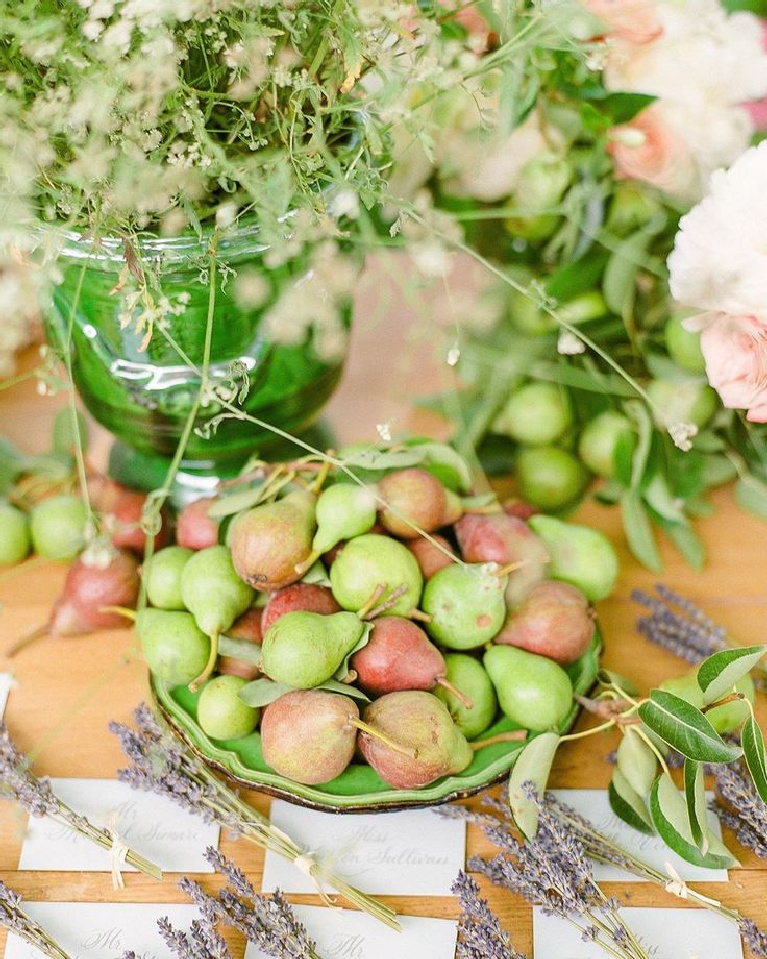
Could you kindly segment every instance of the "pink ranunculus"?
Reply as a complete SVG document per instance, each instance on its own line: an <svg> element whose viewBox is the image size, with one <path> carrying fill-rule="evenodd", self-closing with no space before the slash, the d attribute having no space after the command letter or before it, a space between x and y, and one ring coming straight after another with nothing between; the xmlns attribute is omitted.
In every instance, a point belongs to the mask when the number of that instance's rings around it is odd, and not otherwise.
<svg viewBox="0 0 767 959"><path fill-rule="evenodd" d="M704 327L701 334L701 347L705 360L707 377L711 385L719 394L725 407L732 409L748 409L747 419L751 422L762 423L767 422L767 327L752 316L736 316L725 314L714 314Z"/></svg>
<svg viewBox="0 0 767 959"><path fill-rule="evenodd" d="M643 44L651 42L661 35L663 29L655 0L583 0L585 6L591 14L603 21L608 27L607 35L611 38L634 44Z"/></svg>
<svg viewBox="0 0 767 959"><path fill-rule="evenodd" d="M695 186L696 174L694 162L690 151L665 120L660 107L651 105L636 116L630 123L613 129L608 149L614 160L617 178L640 180L673 194L686 194Z"/></svg>

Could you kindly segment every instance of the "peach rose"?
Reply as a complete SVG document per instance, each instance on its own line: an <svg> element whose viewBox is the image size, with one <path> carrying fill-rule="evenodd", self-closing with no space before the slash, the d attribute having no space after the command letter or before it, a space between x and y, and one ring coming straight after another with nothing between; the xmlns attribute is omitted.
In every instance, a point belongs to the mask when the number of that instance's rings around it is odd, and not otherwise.
<svg viewBox="0 0 767 959"><path fill-rule="evenodd" d="M635 44L643 44L651 42L661 34L663 29L660 20L656 3L652 0L583 0L585 8L608 26L607 35L612 38Z"/></svg>
<svg viewBox="0 0 767 959"><path fill-rule="evenodd" d="M693 159L687 147L664 119L661 108L654 104L638 114L630 123L613 129L608 149L614 160L617 178L641 180L670 193L685 194L697 187L697 176Z"/></svg>
<svg viewBox="0 0 767 959"><path fill-rule="evenodd" d="M711 385L719 394L725 407L732 409L748 409L747 419L751 422L767 423L767 328L753 316L735 316L724 314L715 314L704 327L701 334L701 347L706 363L706 374Z"/></svg>

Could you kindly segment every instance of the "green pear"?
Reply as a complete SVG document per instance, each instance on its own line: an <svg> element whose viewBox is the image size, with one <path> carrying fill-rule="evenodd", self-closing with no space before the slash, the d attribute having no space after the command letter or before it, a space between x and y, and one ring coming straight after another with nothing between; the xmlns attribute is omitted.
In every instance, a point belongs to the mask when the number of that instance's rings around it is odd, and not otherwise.
<svg viewBox="0 0 767 959"><path fill-rule="evenodd" d="M564 522L551 516L537 514L530 517L528 524L544 543L550 555L549 577L570 583L580 589L590 602L597 602L608 597L613 591L619 570L617 556L609 540L600 532L588 527Z"/></svg>
<svg viewBox="0 0 767 959"><path fill-rule="evenodd" d="M239 738L253 732L258 722L259 710L247 705L239 699L238 692L248 682L240 677L232 675L222 675L207 681L202 689L197 705L197 719L200 726L207 735L216 740L227 740Z"/></svg>
<svg viewBox="0 0 767 959"><path fill-rule="evenodd" d="M198 627L191 613L147 608L138 613L136 621L136 631L140 641L144 659L151 672L157 677L172 686L189 683L203 671L210 656L211 640Z"/></svg>
<svg viewBox="0 0 767 959"><path fill-rule="evenodd" d="M180 590L184 605L194 616L199 627L207 634L213 636L228 629L241 614L252 605L255 593L236 573L229 549L224 546L213 546L194 553L183 566L180 583Z"/></svg>
<svg viewBox="0 0 767 959"><path fill-rule="evenodd" d="M498 707L497 697L490 678L480 662L472 656L458 653L445 655L446 678L472 704L469 708L444 686L438 686L434 691L436 696L446 705L455 724L467 739L471 740L486 730L494 720Z"/></svg>
<svg viewBox="0 0 767 959"><path fill-rule="evenodd" d="M0 500L0 566L17 564L27 557L31 547L31 540L28 515L5 500Z"/></svg>
<svg viewBox="0 0 767 959"><path fill-rule="evenodd" d="M472 762L473 752L463 734L453 722L445 705L431 693L420 691L401 691L387 694L374 701L365 710L363 719L368 729L362 728L358 736L358 745L366 760L386 783L398 789L418 789L444 776L462 772Z"/></svg>
<svg viewBox="0 0 767 959"><path fill-rule="evenodd" d="M315 496L303 489L291 493L279 500L252 508L238 515L230 526L227 541L232 553L234 568L243 580L259 591L272 591L298 581L306 570L302 567L311 554L315 523Z"/></svg>
<svg viewBox="0 0 767 959"><path fill-rule="evenodd" d="M342 612L326 615L303 610L294 610L283 615L268 628L263 638L261 656L261 670L272 680L297 688L310 689L330 679L363 635L366 625L352 612Z"/></svg>
<svg viewBox="0 0 767 959"><path fill-rule="evenodd" d="M548 658L512 646L492 646L484 655L484 665L495 687L501 708L507 717L519 726L536 731L544 731L557 728L565 720L573 705L573 688L570 679L561 667Z"/></svg>
<svg viewBox="0 0 767 959"><path fill-rule="evenodd" d="M373 600L383 585L384 589L377 597L384 603L396 589L401 591L395 602L383 612L388 616L408 616L417 607L420 600L423 581L422 573L415 557L402 543L388 536L368 533L352 539L346 544L331 566L330 577L333 594L337 602L346 610L360 611Z"/></svg>
<svg viewBox="0 0 767 959"><path fill-rule="evenodd" d="M149 600L154 607L169 610L182 610L186 608L182 595L181 586L182 573L187 562L193 555L192 549L176 546L170 546L156 552L144 565L142 576Z"/></svg>
<svg viewBox="0 0 767 959"><path fill-rule="evenodd" d="M61 495L40 501L32 509L30 515L30 530L32 545L35 553L46 559L57 560L70 560L75 558L85 545L88 510L82 499L72 495Z"/></svg>
<svg viewBox="0 0 767 959"><path fill-rule="evenodd" d="M317 501L316 508L317 531L312 542L312 554L316 557L330 550L343 539L350 539L365 533L375 524L377 512L376 500L368 488L352 483L337 483L323 490Z"/></svg>
<svg viewBox="0 0 767 959"><path fill-rule="evenodd" d="M590 471L603 478L614 478L616 470L616 454L619 447L624 447L627 451L632 450L636 444L636 434L634 426L627 416L617 410L607 409L586 424L579 439L578 452L581 459Z"/></svg>
<svg viewBox="0 0 767 959"><path fill-rule="evenodd" d="M432 637L448 649L463 650L476 648L491 640L502 628L506 615L505 592L508 582L508 576L499 574L499 567L493 563L454 565L438 571L427 583L423 598L423 609L431 618L426 627Z"/></svg>
<svg viewBox="0 0 767 959"><path fill-rule="evenodd" d="M741 727L750 716L748 702L754 703L755 689L752 677L748 674L736 683L733 690L743 694L747 699L725 704L706 711L705 716L717 732L724 733L733 731ZM704 705L703 695L697 680L697 666L686 674L663 681L659 688L677 696L699 709Z"/></svg>

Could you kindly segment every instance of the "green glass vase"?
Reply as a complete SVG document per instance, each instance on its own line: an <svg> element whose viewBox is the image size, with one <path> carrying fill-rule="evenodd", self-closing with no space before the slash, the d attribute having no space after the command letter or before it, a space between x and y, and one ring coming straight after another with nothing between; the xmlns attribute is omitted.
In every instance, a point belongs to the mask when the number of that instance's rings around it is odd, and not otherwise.
<svg viewBox="0 0 767 959"><path fill-rule="evenodd" d="M194 236L143 239L138 250L140 262L151 266L161 286L153 301L163 306L149 343L125 314L125 297L114 290L125 278L124 241L114 238L91 239L70 235L59 255L61 275L46 322L49 340L59 351L70 350L73 380L86 407L125 447L154 464L175 455L184 426L200 391L210 297L208 239ZM314 422L339 381L345 356L321 360L315 353L311 332L302 342L284 343L266 333L263 318L289 284L300 283L309 266L299 258L277 268L267 267L257 225L220 237L217 248L218 278L212 312L209 383L221 387L244 412L291 435L303 432ZM199 411L181 463L180 474L202 478L233 473L251 453L267 456L278 446L278 437L271 431L234 418L219 418L226 411L215 398ZM234 274L256 275L262 294L257 308L245 308L235 295ZM351 322L351 302L339 306L339 321L347 330ZM216 429L205 429L217 417Z"/></svg>

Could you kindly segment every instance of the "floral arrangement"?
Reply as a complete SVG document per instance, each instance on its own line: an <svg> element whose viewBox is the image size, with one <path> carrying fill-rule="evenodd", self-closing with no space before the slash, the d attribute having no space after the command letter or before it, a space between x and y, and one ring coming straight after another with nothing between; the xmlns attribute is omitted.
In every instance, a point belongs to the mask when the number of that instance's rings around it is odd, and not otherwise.
<svg viewBox="0 0 767 959"><path fill-rule="evenodd" d="M752 283L746 303L722 309L731 269L742 257L747 204L756 182L756 159L725 195L724 179L711 181L715 196L685 220L670 286L667 263L682 214L703 197L713 170L738 160L757 134L754 104L767 93L767 57L760 20L749 12L727 13L718 1L624 3L584 2L580 50L546 51L512 88L479 79L474 88L451 91L443 97L444 133L433 142L432 155L405 142L397 187L406 194L428 187L436 203L454 215L465 230L464 250L486 268L483 298L465 310L456 358L458 375L466 386L456 418L458 442L477 450L489 471L507 472L512 461L523 498L542 509L567 509L579 500L594 475L603 480L595 493L602 501L621 504L627 536L634 554L650 569L661 569L652 524L660 525L695 568L705 560L692 520L708 511L705 491L739 475L738 499L764 514L759 493L764 477L763 439L755 424L761 417L758 289ZM703 334L688 319L689 307L735 314L728 324L708 324ZM710 290L707 268L719 256ZM730 409L751 408L748 419Z"/></svg>

